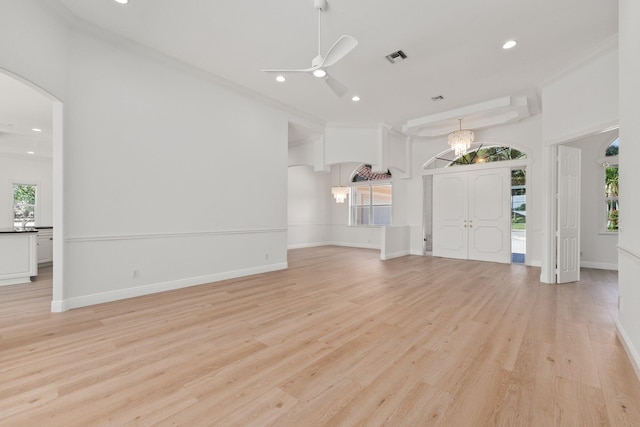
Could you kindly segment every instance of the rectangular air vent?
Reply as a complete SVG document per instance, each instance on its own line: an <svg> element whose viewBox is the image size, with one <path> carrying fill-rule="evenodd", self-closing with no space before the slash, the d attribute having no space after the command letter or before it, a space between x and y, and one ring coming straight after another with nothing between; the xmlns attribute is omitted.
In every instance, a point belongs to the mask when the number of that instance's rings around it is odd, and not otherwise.
<svg viewBox="0 0 640 427"><path fill-rule="evenodd" d="M386 56L386 59L393 64L397 63L407 58L407 56L402 50L398 50L398 51L392 53Z"/></svg>

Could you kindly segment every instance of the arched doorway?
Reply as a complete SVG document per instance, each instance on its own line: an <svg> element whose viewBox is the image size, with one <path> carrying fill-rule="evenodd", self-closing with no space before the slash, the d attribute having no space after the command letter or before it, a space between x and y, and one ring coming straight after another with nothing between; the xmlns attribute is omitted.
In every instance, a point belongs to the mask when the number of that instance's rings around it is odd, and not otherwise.
<svg viewBox="0 0 640 427"><path fill-rule="evenodd" d="M39 258L45 265L52 264L52 311L64 311L61 301L63 300L63 260L64 254L63 233L63 141L62 137L63 119L63 105L61 101L37 85L7 70L0 69L0 83L3 95L0 104L0 131L3 137L0 141L0 154L10 159L22 159L25 164L35 160L43 164L48 162L47 173L38 175L36 165L10 179L18 184L22 183L39 187L33 190L40 193L34 207L35 218L30 224L48 230L47 240L51 245L51 256ZM3 186L8 193L15 186ZM33 174L34 178L30 179L28 174Z"/></svg>

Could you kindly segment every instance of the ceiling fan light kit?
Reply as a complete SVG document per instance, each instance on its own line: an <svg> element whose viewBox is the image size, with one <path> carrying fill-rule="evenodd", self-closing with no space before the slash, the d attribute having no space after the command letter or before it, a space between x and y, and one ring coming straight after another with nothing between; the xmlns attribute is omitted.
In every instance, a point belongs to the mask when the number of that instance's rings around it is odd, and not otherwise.
<svg viewBox="0 0 640 427"><path fill-rule="evenodd" d="M262 71L268 73L277 73L279 76L287 73L309 73L318 78L323 78L328 86L338 97L342 97L348 90L345 85L328 75L326 69L335 64L343 58L358 45L358 41L353 37L349 35L343 35L331 46L324 56L322 55L321 42L321 20L322 12L326 9L327 5L326 0L313 0L313 6L318 12L318 54L312 60L311 67L303 69L263 69Z"/></svg>

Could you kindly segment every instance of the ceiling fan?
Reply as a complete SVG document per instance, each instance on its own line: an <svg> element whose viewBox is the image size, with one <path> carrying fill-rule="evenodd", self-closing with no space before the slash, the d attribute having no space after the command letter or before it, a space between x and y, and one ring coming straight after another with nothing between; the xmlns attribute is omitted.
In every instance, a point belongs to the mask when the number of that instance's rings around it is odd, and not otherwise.
<svg viewBox="0 0 640 427"><path fill-rule="evenodd" d="M335 64L345 56L358 45L358 41L353 37L349 35L343 35L332 45L324 56L321 54L321 18L323 10L328 6L326 0L313 0L313 6L318 12L318 55L312 61L312 67L303 69L263 69L262 72L283 74L288 73L309 73L319 78L324 78L326 83L338 97L342 97L348 90L346 86L337 80L327 74L326 69Z"/></svg>

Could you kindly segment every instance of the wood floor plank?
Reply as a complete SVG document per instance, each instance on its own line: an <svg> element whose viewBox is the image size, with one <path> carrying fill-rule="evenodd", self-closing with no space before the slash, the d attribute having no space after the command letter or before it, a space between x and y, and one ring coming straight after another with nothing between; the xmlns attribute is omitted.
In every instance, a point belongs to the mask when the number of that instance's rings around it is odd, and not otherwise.
<svg viewBox="0 0 640 427"><path fill-rule="evenodd" d="M115 425L230 426L483 426L640 425L640 383L616 334L617 282L616 272L585 269L580 282L563 285L540 284L538 268L417 256L380 261L377 251L339 247L321 247L289 251L289 269L50 314L52 269L43 269L35 283L0 287L0 426L111 426Z"/></svg>

